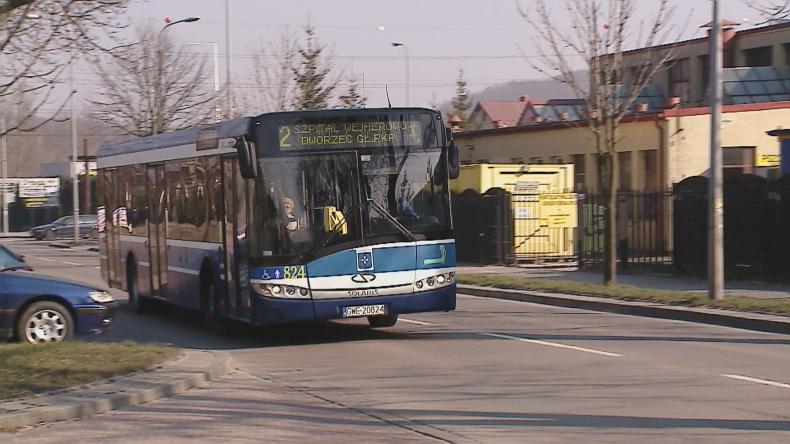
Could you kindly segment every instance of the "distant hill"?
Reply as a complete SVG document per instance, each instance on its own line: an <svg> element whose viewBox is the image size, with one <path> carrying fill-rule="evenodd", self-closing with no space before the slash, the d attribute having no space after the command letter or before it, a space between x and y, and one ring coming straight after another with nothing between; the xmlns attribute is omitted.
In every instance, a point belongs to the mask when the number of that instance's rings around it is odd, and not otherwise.
<svg viewBox="0 0 790 444"><path fill-rule="evenodd" d="M556 80L548 79L535 79L533 80L515 80L503 83L492 85L480 91L472 91L470 95L473 105L482 100L483 101L517 101L522 96L527 96L532 99L566 99L577 98L570 87ZM451 99L441 105L441 109L444 113L448 113L451 108ZM577 78L582 79L587 77L581 72L577 74ZM586 87L586 82L580 86Z"/></svg>

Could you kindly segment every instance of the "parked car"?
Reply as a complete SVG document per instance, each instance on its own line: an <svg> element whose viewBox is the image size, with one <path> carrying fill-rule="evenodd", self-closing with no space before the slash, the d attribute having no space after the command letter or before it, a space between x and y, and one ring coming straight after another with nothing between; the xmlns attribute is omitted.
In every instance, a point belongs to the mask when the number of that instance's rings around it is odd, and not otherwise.
<svg viewBox="0 0 790 444"><path fill-rule="evenodd" d="M0 245L0 337L9 338L31 343L58 342L71 338L74 334L97 334L105 332L111 326L115 303L107 291L34 273L31 267L25 263L23 258L4 245Z"/></svg>
<svg viewBox="0 0 790 444"><path fill-rule="evenodd" d="M48 224L38 226L31 229L30 232L33 237L39 240L45 239L50 240L61 238L68 238L73 237L73 216L63 216ZM79 235L83 238L97 238L97 215L79 215Z"/></svg>

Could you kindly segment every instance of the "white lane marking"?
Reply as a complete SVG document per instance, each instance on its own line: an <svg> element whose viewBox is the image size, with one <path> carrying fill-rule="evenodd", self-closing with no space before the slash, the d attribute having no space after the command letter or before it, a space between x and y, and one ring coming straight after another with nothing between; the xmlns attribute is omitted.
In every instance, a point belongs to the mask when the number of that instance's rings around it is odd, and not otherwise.
<svg viewBox="0 0 790 444"><path fill-rule="evenodd" d="M731 374L722 374L721 376L732 379L750 382L766 385L788 389L790 389L790 384L781 383L773 381L754 378L746 376Z"/></svg>
<svg viewBox="0 0 790 444"><path fill-rule="evenodd" d="M62 262L65 264L75 266L83 266L83 264L79 263L64 261Z"/></svg>
<svg viewBox="0 0 790 444"><path fill-rule="evenodd" d="M514 340L533 344L573 350L611 357L623 357L623 355L597 350L579 347L556 343L518 337L493 333L481 333L482 335L504 339Z"/></svg>
<svg viewBox="0 0 790 444"><path fill-rule="evenodd" d="M430 326L435 324L433 324L428 322L414 320L402 318L400 318L399 321L418 325Z"/></svg>
<svg viewBox="0 0 790 444"><path fill-rule="evenodd" d="M95 266L92 268L96 269L100 269L100 267L99 266Z"/></svg>
<svg viewBox="0 0 790 444"><path fill-rule="evenodd" d="M40 257L36 258L39 260L51 262L55 262L55 260L53 259L46 258Z"/></svg>

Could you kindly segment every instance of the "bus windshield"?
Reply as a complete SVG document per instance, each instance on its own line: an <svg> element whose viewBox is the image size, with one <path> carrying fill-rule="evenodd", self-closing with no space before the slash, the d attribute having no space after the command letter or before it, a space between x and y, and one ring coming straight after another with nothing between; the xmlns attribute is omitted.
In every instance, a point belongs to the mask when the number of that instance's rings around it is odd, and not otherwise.
<svg viewBox="0 0 790 444"><path fill-rule="evenodd" d="M388 242L446 238L450 230L449 204L447 200L446 177L441 149L397 147L392 146L358 151L301 154L297 156L260 158L261 179L255 183L255 230L252 253L256 257L271 256L307 260L342 249Z"/></svg>

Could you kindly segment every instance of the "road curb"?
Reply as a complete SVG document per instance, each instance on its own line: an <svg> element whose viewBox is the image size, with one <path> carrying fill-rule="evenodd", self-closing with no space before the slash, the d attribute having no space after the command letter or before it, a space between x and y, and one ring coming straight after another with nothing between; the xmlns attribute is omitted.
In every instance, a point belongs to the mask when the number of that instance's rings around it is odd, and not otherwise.
<svg viewBox="0 0 790 444"><path fill-rule="evenodd" d="M165 365L160 369L117 378L108 382L89 387L52 393L23 400L0 402L0 431L6 432L25 427L60 421L83 418L121 408L143 404L162 398L176 395L226 375L232 369L230 356L226 353L199 351L187 351L181 359ZM7 411L18 407L17 411Z"/></svg>
<svg viewBox="0 0 790 444"><path fill-rule="evenodd" d="M513 300L569 308L573 308L637 316L677 320L730 327L756 331L785 334L790 334L790 318L780 316L715 309L675 306L653 303L637 302L582 296L519 290L502 289L459 284L457 287L460 292L474 296Z"/></svg>

